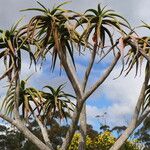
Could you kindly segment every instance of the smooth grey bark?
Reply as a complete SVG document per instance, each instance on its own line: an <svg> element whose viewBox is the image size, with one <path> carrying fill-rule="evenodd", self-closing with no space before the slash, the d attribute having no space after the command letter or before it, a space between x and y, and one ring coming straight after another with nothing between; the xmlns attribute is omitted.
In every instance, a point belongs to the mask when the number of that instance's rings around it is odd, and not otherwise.
<svg viewBox="0 0 150 150"><path fill-rule="evenodd" d="M75 111L74 112L72 117L72 121L70 126L68 130L64 141L62 145L61 150L67 150L69 147L72 140L74 134L76 130L79 119L80 114L83 107L83 102L80 101L82 100L78 100Z"/></svg>
<svg viewBox="0 0 150 150"><path fill-rule="evenodd" d="M120 57L120 54L119 51L115 58L110 65L103 74L91 88L87 91L83 97L83 99L84 101L91 96L92 93L95 92L96 89L104 82L111 72L115 66L118 61Z"/></svg>
<svg viewBox="0 0 150 150"><path fill-rule="evenodd" d="M46 127L44 126L38 117L34 115L35 118L41 130L42 135L46 145L52 150L53 150L53 148L49 138L48 135Z"/></svg>
<svg viewBox="0 0 150 150"><path fill-rule="evenodd" d="M83 94L80 82L78 80L77 76L72 67L69 61L66 56L65 51L67 51L58 45L60 45L59 42L60 42L59 40L55 40L56 46L59 51L58 52L58 53L61 63L63 66L69 80L73 88L76 95L77 100L77 104L75 112L73 114L72 123L68 131L65 139L62 145L61 149L66 150L67 150L70 144L76 129L78 122L79 118L83 105L83 103L81 103L82 98ZM54 34L55 38L53 39L59 39L59 35L57 33L57 29L54 30Z"/></svg>
<svg viewBox="0 0 150 150"><path fill-rule="evenodd" d="M84 103L80 116L79 121L80 124L79 125L80 136L78 150L85 150L86 146L86 137L87 131L86 127L87 123L86 110L86 103ZM82 88L83 92L84 95L86 88L89 77L94 63L96 55L97 47L97 43L95 43L94 46L93 50L91 54L91 59L90 57L89 63L86 69L85 74L83 78Z"/></svg>
<svg viewBox="0 0 150 150"><path fill-rule="evenodd" d="M86 146L86 138L87 130L86 125L87 125L86 110L86 103L84 103L80 116L79 121L80 124L79 125L80 136L78 150L85 150Z"/></svg>
<svg viewBox="0 0 150 150"><path fill-rule="evenodd" d="M82 90L81 85L78 79L76 74L73 69L70 63L67 58L66 53L66 49L64 48L63 50L61 46L60 48L60 41L57 39L60 39L58 34L57 29L54 29L54 36L56 47L57 48L60 61L64 68L66 74L72 86L77 97L77 99L81 99L83 94L82 95Z"/></svg>
<svg viewBox="0 0 150 150"><path fill-rule="evenodd" d="M10 118L5 115L0 113L0 117L7 121L8 122L13 125L24 134L27 139L28 139L34 144L41 150L53 150L51 149L47 146L40 140L31 132L27 129L27 127L22 123L23 122L19 120L15 120Z"/></svg>
<svg viewBox="0 0 150 150"><path fill-rule="evenodd" d="M22 121L16 121L16 126L27 138L41 150L54 150L52 149L45 144L40 140L31 132L28 130L26 126L22 124Z"/></svg>
<svg viewBox="0 0 150 150"><path fill-rule="evenodd" d="M77 149L81 150L84 150L86 146L86 121L87 123L86 118L86 106L84 103L80 116L80 128L81 138L79 142L79 148ZM113 68L109 67L111 68L108 68L104 75L100 78L92 88L86 93L85 93L85 97L83 97L84 101L86 101L91 94L102 84L111 72ZM85 90L88 79L93 65L95 58L96 52L96 48L95 51L94 50L91 58L91 60L85 74L83 85L83 89L84 91L82 92L85 92ZM117 57L119 60L120 54L120 53L118 53ZM113 64L117 62L115 62L115 61L111 63Z"/></svg>
<svg viewBox="0 0 150 150"><path fill-rule="evenodd" d="M145 119L146 115L148 115L149 111L145 113L146 114L140 116L141 111L141 107L144 101L145 95L145 91L148 85L149 80L150 76L150 63L148 63L148 67L146 72L145 70L145 77L141 90L136 106L132 117L131 121L129 125L125 131L123 133L117 140L114 145L109 149L112 150L119 150L124 143L137 127L141 124L144 119Z"/></svg>
<svg viewBox="0 0 150 150"><path fill-rule="evenodd" d="M14 114L14 118L17 120L22 120L20 119L19 110L19 100L20 86L20 82L19 73L17 73L15 80L15 87L16 85L15 90L14 103L14 111L13 109ZM16 72L19 72L17 70L16 68Z"/></svg>
<svg viewBox="0 0 150 150"><path fill-rule="evenodd" d="M77 126L80 114L83 107L83 105L89 96L102 84L111 72L117 63L120 57L120 53L118 53L116 57L114 59L111 64L105 72L99 79L92 87L87 93L86 91L86 95L85 93L82 99L77 99L77 103L75 111L73 114L72 118L72 122L68 131L67 132L66 137L62 145L61 150L66 150L68 149L74 134Z"/></svg>
<svg viewBox="0 0 150 150"><path fill-rule="evenodd" d="M10 123L17 127L17 129L19 129L26 137L27 138L41 150L54 150L50 148L46 145L40 140L30 131L29 130L25 125L21 119L19 113L19 100L20 96L19 98L20 86L20 82L19 73L17 69L16 68L16 72L18 72L15 79L16 87L15 91L14 108L14 120L13 120L9 118L4 115L1 115L1 117Z"/></svg>

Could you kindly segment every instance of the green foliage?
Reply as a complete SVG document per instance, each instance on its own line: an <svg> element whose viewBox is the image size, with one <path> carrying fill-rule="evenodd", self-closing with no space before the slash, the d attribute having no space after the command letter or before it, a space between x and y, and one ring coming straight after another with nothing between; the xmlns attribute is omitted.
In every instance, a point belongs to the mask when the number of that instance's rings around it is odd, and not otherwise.
<svg viewBox="0 0 150 150"><path fill-rule="evenodd" d="M29 54L30 58L30 62L31 64L33 60L36 65L34 54L31 51L30 44L28 41L27 37L22 34L19 34L19 29L18 31L17 27L20 21L18 23L9 30L3 31L4 30L0 30L0 59L2 60L3 57L3 62L5 67L5 71L0 78L0 80L6 77L8 77L9 81L13 81L14 79L18 74L21 69L21 63L22 57L21 55L23 51L27 52Z"/></svg>
<svg viewBox="0 0 150 150"><path fill-rule="evenodd" d="M20 83L19 98L19 106L21 109L21 113L23 117L23 118L27 118L29 114L29 113L33 112L34 108L33 110L33 103L37 108L39 107L41 102L42 102L42 98L40 92L36 89L32 87L28 87L27 89L26 85L27 81L26 80L22 80ZM14 107L15 99L14 101L15 97L15 83L13 82L10 86L7 92L7 94L2 104L1 109L4 108L5 108L5 113L8 114L12 114ZM39 110L38 108L37 110Z"/></svg>
<svg viewBox="0 0 150 150"><path fill-rule="evenodd" d="M60 126L55 123L55 128L52 124L53 117L62 119L63 118L67 119L69 112L74 110L75 106L70 99L75 97L63 91L63 85L61 85L55 89L50 86L45 86L45 88L49 89L49 92L41 91L31 87L26 87L26 81L20 81L19 86L18 93L16 91L22 64L22 51L29 53L30 65L34 60L35 66L39 59L45 60L47 54L51 54L51 69L54 70L58 58L60 63L59 65L70 69L67 75L71 74L71 70L68 66L72 66L76 69L74 57L74 49L78 50L79 54L82 54L81 49L83 46L83 51L89 49L94 52L92 56L95 59L96 54L100 55L100 61L111 52L116 56L116 51L121 54L122 64L123 66L120 75L125 70L123 65L127 65L126 71L126 75L131 71L134 66L136 66L136 75L144 60L150 61L149 59L150 53L150 37L141 37L136 34L134 35L129 24L124 18L116 13L112 10L108 10L98 5L97 9L87 9L83 15L70 10L63 9L62 7L66 2L59 5L50 10L37 1L41 8L29 8L24 11L36 11L41 14L32 17L28 24L18 29L19 22L9 30L4 31L0 29L0 59L3 59L3 63L5 67L5 72L0 76L0 80L6 77L8 78L10 84L7 93L6 98L4 99L2 107L7 115L13 113L14 107L17 102L15 100L16 96L19 92L18 104L20 116L30 121L30 116L35 117L35 111L39 113L36 115L44 125L50 123L49 125L51 128L49 132L54 134L57 130L61 132ZM103 126L104 132L98 134L90 129L93 133L88 135L86 139L87 143L86 148L88 150L99 150L97 149L105 150L109 149L114 143L116 139L108 130L107 126ZM143 112L150 106L150 88L148 85L145 95L145 100L143 103ZM74 150L78 149L78 145L80 136L79 134L75 134L69 149ZM130 141L126 141L120 150L137 150L137 147ZM119 38L114 44L114 30L119 34ZM57 141L53 141L54 145L60 145L62 141L60 140L62 136L55 140ZM37 127L34 131L41 140L42 140ZM20 147L19 139L15 139L11 142L16 142L18 147ZM148 24L144 23L143 27L150 29ZM124 57L124 50L128 46L129 48ZM31 143L27 141L25 144L25 149ZM31 46L36 47L35 51L31 51ZM11 132L9 138L13 139L14 137ZM123 29L131 30L129 34ZM67 64L69 59L73 65ZM33 145L30 149L36 149ZM107 40L109 44L105 44ZM66 132L67 128L63 128ZM19 133L15 133L17 137ZM120 132L119 127L117 132ZM10 148L15 149L15 146ZM3 139L6 136L2 136ZM104 50L109 47L106 51Z"/></svg>
<svg viewBox="0 0 150 150"><path fill-rule="evenodd" d="M83 38L86 42L87 44L89 41L89 39L92 33L92 38L93 42L97 44L98 46L103 48L106 46L106 42L105 44L107 38L109 39L112 46L114 45L113 33L111 29L112 28L118 29L116 30L123 35L126 35L125 30L124 32L123 27L131 28L128 22L121 16L114 11L112 10L106 9L106 7L103 7L103 9L99 3L96 11L96 9L90 9L86 10L84 16L79 19L77 26L81 25L86 24L86 27L84 31L83 32L82 36Z"/></svg>
<svg viewBox="0 0 150 150"><path fill-rule="evenodd" d="M57 118L58 116L60 119L63 118L67 119L67 112L68 112L70 116L71 111L75 110L74 109L74 105L75 106L73 102L71 102L71 98L75 99L75 97L74 96L64 92L63 90L62 90L64 86L63 84L58 87L59 88L54 89L54 88L50 86L46 86L43 88L46 88L51 91L49 93L47 92L43 92L41 93L43 98L45 99L44 104L43 102L43 107L40 109L43 111L43 115L46 119L48 116L52 116L53 117L58 112Z"/></svg>
<svg viewBox="0 0 150 150"><path fill-rule="evenodd" d="M37 110L38 114L37 115L42 117L42 120L48 118L46 119L56 117L61 119L65 118L67 121L67 117L69 117L70 113L74 110L74 106L75 106L71 100L69 99L74 98L76 98L74 96L64 92L63 89L64 85L60 85L58 88L54 89L54 88L50 86L46 86L43 88L47 88L51 91L50 92L46 92L38 90L32 87L26 87L27 80L23 80L20 82L19 97L19 109L20 107L22 117L26 119L32 115L34 115L35 110ZM7 92L7 94L2 104L1 109L3 109L7 115L13 113L14 106L15 102L15 86L14 81L10 86Z"/></svg>
<svg viewBox="0 0 150 150"><path fill-rule="evenodd" d="M79 35L74 29L70 21L72 20L76 21L75 17L69 15L74 12L70 10L66 10L60 7L67 3L66 2L59 5L55 7L51 10L47 8L45 8L42 4L38 2L38 4L42 7L40 8L32 8L24 10L25 11L37 11L41 13L40 15L36 16L34 16L21 32L23 32L27 34L28 38L33 44L37 46L37 50L35 52L35 57L38 58L40 57L45 58L47 54L48 53L52 54L52 63L51 68L54 69L55 67L56 62L58 55L60 58L60 51L62 51L66 58L67 52L72 60L72 61L74 65L73 47L75 43L79 43Z"/></svg>
<svg viewBox="0 0 150 150"><path fill-rule="evenodd" d="M109 150L110 147L114 144L116 140L114 136L112 135L110 131L104 131L103 133L99 134L96 136L94 137L96 138L90 138L87 134L86 141L86 149L89 150ZM139 150L135 143L131 141L126 141L123 146L122 146L120 150ZM73 138L71 145L70 144L69 150L78 150L78 145L80 137L80 134L78 133L76 133Z"/></svg>
<svg viewBox="0 0 150 150"><path fill-rule="evenodd" d="M1 132L0 137L0 149L15 150L21 149L22 143L21 143L23 139L24 139L22 134L16 130L12 129L14 128L9 128L3 125L0 126L0 131L2 128L3 132ZM4 129L6 130L3 130Z"/></svg>
<svg viewBox="0 0 150 150"><path fill-rule="evenodd" d="M150 131L149 133L150 129L150 114L144 121L141 127L136 131L134 135L135 137L136 139L137 137L138 142L143 145L143 150L149 150L150 148Z"/></svg>

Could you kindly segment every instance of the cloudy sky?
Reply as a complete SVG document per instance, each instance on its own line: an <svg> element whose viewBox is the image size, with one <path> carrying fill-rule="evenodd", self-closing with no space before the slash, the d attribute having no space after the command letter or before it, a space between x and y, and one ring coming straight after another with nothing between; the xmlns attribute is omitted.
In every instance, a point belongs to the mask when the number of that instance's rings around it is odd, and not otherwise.
<svg viewBox="0 0 150 150"><path fill-rule="evenodd" d="M91 123L95 129L98 129L99 123L103 123L106 122L110 125L123 125L128 123L136 102L142 81L143 75L135 77L134 79L134 75L133 71L128 77L121 76L119 79L113 80L119 73L122 66L118 65L106 81L98 90L93 96L88 99L87 105L88 123ZM127 19L131 24L131 25L136 26L140 25L141 20L148 23L150 22L150 10L149 12L150 0L139 0L137 3L137 0L103 0L71 0L73 1L64 7L70 9L81 12L89 8L96 8L98 3L102 3L103 6L107 5L107 7L113 9L119 13ZM0 11L0 28L5 29L9 29L17 20L23 16L25 17L23 24L27 19L31 17L31 13L19 12L19 10L31 7L36 7L38 6L35 0L1 0ZM49 69L51 65L47 65L49 61L49 59L43 66L44 69L40 69L35 73L33 78L31 78L30 83L34 86L41 88L46 84L50 84L56 86L63 82L67 81L64 72L60 78L59 73L59 69L56 69L54 73L51 73ZM35 71L33 66L29 71L28 67L28 60L24 59L22 73L22 78L26 78L29 75ZM46 6L52 8L53 5L59 2L64 2L64 0L38 0ZM83 60L78 62L78 70L84 71L85 67L85 63L88 57L81 59ZM96 80L99 74L97 66L93 71L91 78L91 81ZM98 119L94 116L100 115L98 116L103 116L104 112L107 112L107 115ZM71 92L69 83L68 83L65 90ZM1 88L0 95L3 96L4 92L4 88ZM148 33L142 30L141 34L146 34ZM3 67L0 63L1 71L2 72ZM1 81L0 84L4 85L3 81ZM82 72L78 75L81 76ZM101 69L104 69L101 65Z"/></svg>

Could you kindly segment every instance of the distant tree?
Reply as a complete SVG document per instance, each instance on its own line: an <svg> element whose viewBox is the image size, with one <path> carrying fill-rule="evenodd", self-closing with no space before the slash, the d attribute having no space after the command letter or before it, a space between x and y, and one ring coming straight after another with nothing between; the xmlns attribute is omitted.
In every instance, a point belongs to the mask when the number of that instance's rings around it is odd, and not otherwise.
<svg viewBox="0 0 150 150"><path fill-rule="evenodd" d="M104 132L105 131L109 131L110 129L111 128L107 125L101 125L100 127L100 131Z"/></svg>
<svg viewBox="0 0 150 150"><path fill-rule="evenodd" d="M143 150L149 150L150 148L150 116L148 116L144 121L141 128L137 130L139 131L135 132L135 134L134 134L137 139L139 140L139 144L140 142L143 146Z"/></svg>
<svg viewBox="0 0 150 150"><path fill-rule="evenodd" d="M87 125L87 135L92 139L94 139L98 134L99 133L95 130L94 130L92 125L88 124Z"/></svg>
<svg viewBox="0 0 150 150"><path fill-rule="evenodd" d="M105 131L103 132L98 134L93 138L92 138L88 135L87 134L86 141L86 149L89 150L109 150L111 146L115 143L116 139L112 134L110 131ZM131 141L129 140L125 142L120 149L121 150L140 150L134 141ZM69 148L69 150L78 150L79 141L80 137L80 134L76 133L74 136L74 137Z"/></svg>
<svg viewBox="0 0 150 150"><path fill-rule="evenodd" d="M125 131L127 127L125 126L116 126L112 128L111 131L116 131L118 135L118 138L122 133L123 132Z"/></svg>
<svg viewBox="0 0 150 150"><path fill-rule="evenodd" d="M26 139L24 135L16 129L14 130L13 128L15 127L7 127L3 125L1 125L0 128L0 149L7 150L36 150L38 149L35 144L34 146L28 139ZM68 128L68 126L60 126L58 122L57 122L54 118L52 122L52 119L50 124L47 124L47 126L51 126L48 129L48 134L54 148L57 149L58 146L62 144L62 140L65 136ZM32 121L31 122L29 127L28 125L28 129L34 133L42 142L43 140L40 129L37 122L34 120Z"/></svg>

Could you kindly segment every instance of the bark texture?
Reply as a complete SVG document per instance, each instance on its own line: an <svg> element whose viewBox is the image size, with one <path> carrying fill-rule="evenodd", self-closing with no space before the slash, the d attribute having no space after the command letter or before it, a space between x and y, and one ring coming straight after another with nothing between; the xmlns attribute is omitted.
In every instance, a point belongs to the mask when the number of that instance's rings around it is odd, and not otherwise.
<svg viewBox="0 0 150 150"><path fill-rule="evenodd" d="M140 117L141 109L141 107L144 101L146 88L147 88L150 76L150 63L148 63L146 69L145 73L145 77L141 90L136 106L134 111L132 119L129 125L122 135L121 135L115 143L110 149L111 150L119 150L124 143L129 137L137 127L138 126L140 125L145 118L146 116L149 112L146 112L145 115L141 115Z"/></svg>

